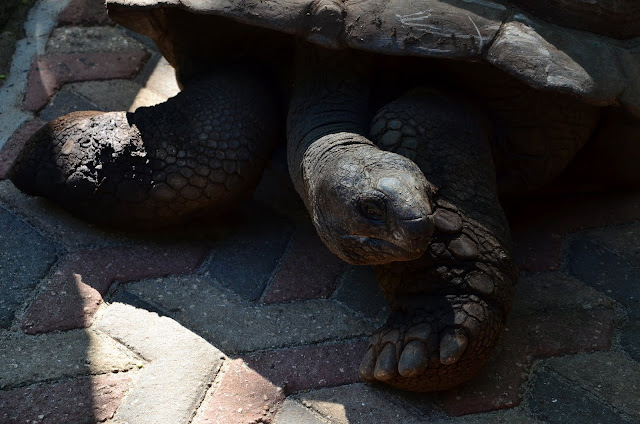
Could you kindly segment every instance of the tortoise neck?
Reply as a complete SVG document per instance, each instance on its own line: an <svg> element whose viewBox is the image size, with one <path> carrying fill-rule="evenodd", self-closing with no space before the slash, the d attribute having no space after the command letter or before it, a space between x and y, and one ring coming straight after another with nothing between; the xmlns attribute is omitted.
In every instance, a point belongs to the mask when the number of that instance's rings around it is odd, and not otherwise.
<svg viewBox="0 0 640 424"><path fill-rule="evenodd" d="M360 146L374 146L366 137L369 123L369 84L363 60L359 60L353 52L332 51L309 45L299 45L297 52L296 75L292 92L287 121L288 161L290 174L297 191L305 198L307 189L304 174L308 174L314 167L323 166L340 156L339 152L345 148L351 149Z"/></svg>

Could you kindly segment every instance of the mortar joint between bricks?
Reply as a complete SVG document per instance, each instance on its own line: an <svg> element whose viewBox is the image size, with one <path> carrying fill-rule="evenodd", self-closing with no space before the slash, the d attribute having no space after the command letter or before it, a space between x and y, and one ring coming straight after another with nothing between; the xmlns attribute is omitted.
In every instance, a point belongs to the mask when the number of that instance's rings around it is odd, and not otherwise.
<svg viewBox="0 0 640 424"><path fill-rule="evenodd" d="M257 301L257 303L264 304L266 296L269 294L272 285L281 269L284 262L287 258L291 251L295 243L298 236L296 232L297 231L293 231L285 249L279 259L278 259L274 268L267 279L264 289Z"/></svg>

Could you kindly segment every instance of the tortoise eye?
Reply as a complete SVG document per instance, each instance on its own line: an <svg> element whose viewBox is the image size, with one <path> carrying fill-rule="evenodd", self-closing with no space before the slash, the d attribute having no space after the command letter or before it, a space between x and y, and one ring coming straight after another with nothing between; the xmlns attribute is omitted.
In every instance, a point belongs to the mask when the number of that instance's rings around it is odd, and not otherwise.
<svg viewBox="0 0 640 424"><path fill-rule="evenodd" d="M358 208L361 214L366 218L371 221L379 222L384 220L386 215L386 206L383 200L375 197L368 197L359 199L358 204Z"/></svg>

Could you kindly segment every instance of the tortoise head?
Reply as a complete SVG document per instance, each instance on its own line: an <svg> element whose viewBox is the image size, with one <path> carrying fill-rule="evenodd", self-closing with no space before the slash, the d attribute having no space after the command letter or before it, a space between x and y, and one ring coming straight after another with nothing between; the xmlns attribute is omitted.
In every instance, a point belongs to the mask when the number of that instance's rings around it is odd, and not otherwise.
<svg viewBox="0 0 640 424"><path fill-rule="evenodd" d="M313 221L319 235L327 247L334 253L349 263L357 265L369 265L417 259L425 252L433 231L432 209L429 197L430 187L423 174L414 162L397 154L372 148L359 153L354 149L341 155L331 170L323 170L322 177L318 180L311 207Z"/></svg>

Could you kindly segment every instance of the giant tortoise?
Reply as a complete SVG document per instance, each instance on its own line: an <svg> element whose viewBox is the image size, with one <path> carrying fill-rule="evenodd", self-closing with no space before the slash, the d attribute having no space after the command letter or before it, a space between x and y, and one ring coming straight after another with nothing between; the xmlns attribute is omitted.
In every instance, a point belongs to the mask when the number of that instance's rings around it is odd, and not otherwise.
<svg viewBox="0 0 640 424"><path fill-rule="evenodd" d="M511 257L509 228L497 196L519 195L544 188L571 165L578 177L603 183L639 183L640 105L640 3L633 0L364 0L106 0L111 17L122 25L152 38L173 67L184 91L163 104L131 113L76 112L49 123L32 138L10 172L13 182L25 192L51 198L81 217L102 223L124 226L160 226L218 212L245 198L257 182L270 151L286 129L290 175L324 243L349 263L376 265L379 283L393 310L390 320L374 334L359 370L364 379L416 391L444 390L470 378L487 360L509 312L516 272Z"/></svg>

